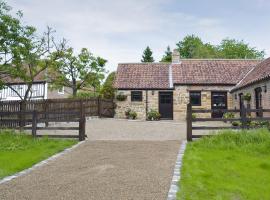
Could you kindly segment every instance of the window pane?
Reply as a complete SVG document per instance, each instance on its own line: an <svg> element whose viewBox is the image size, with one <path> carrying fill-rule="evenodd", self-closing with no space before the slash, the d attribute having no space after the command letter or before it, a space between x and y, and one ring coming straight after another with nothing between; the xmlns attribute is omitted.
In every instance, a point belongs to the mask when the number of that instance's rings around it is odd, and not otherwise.
<svg viewBox="0 0 270 200"><path fill-rule="evenodd" d="M197 92L193 91L194 92L190 92L190 101L191 105L196 106L200 106L201 104L201 92Z"/></svg>
<svg viewBox="0 0 270 200"><path fill-rule="evenodd" d="M131 101L142 101L142 91L132 91L131 94Z"/></svg>

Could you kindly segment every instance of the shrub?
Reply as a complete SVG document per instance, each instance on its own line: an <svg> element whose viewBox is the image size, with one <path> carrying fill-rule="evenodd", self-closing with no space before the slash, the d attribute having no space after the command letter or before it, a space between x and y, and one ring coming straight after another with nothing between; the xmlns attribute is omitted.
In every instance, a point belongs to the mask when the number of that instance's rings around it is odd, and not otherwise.
<svg viewBox="0 0 270 200"><path fill-rule="evenodd" d="M129 108L129 109L126 110L125 113L127 119L136 119L137 117L137 113Z"/></svg>
<svg viewBox="0 0 270 200"><path fill-rule="evenodd" d="M126 119L127 118L129 118L129 114L131 111L131 109L129 107L125 112Z"/></svg>
<svg viewBox="0 0 270 200"><path fill-rule="evenodd" d="M136 119L137 117L137 113L134 111L130 111L129 114L129 119Z"/></svg>
<svg viewBox="0 0 270 200"><path fill-rule="evenodd" d="M122 93L121 93L117 95L116 98L118 101L125 101L127 98L127 96Z"/></svg>
<svg viewBox="0 0 270 200"><path fill-rule="evenodd" d="M196 119L197 117L198 116L194 113L192 113L192 119Z"/></svg>
<svg viewBox="0 0 270 200"><path fill-rule="evenodd" d="M223 115L223 119L230 119L235 118L235 114L230 112L225 113ZM227 122L226 120L225 123Z"/></svg>
<svg viewBox="0 0 270 200"><path fill-rule="evenodd" d="M251 94L250 93L246 93L244 96L244 100L249 101L251 100Z"/></svg>
<svg viewBox="0 0 270 200"><path fill-rule="evenodd" d="M147 113L147 119L150 120L159 120L161 116L159 112L157 110L151 109L150 112Z"/></svg>
<svg viewBox="0 0 270 200"><path fill-rule="evenodd" d="M232 124L232 126L239 127L237 126L241 126L241 122L237 121L233 121Z"/></svg>
<svg viewBox="0 0 270 200"><path fill-rule="evenodd" d="M69 96L69 98L76 99L81 99L88 98L97 97L100 95L98 93L90 92L80 92L82 91L78 92L77 93L75 97L72 95Z"/></svg>

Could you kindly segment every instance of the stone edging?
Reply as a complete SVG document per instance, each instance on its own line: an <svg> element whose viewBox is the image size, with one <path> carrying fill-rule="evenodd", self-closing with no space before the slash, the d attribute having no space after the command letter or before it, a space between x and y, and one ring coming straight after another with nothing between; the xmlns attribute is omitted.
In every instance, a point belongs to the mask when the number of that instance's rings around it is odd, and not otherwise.
<svg viewBox="0 0 270 200"><path fill-rule="evenodd" d="M6 182L11 181L13 179L17 178L21 176L29 173L37 168L47 164L49 162L56 159L61 156L67 153L76 148L80 145L86 141L82 141L78 143L69 148L66 149L59 153L53 155L45 160L42 161L36 164L29 168L19 172L13 175L5 177L2 179L0 179L0 184L2 184Z"/></svg>
<svg viewBox="0 0 270 200"><path fill-rule="evenodd" d="M172 180L170 188L168 194L167 200L175 200L176 198L176 194L178 191L179 190L178 183L180 179L180 172L182 164L182 159L186 148L187 140L183 141L180 148L178 153L176 162L175 166Z"/></svg>

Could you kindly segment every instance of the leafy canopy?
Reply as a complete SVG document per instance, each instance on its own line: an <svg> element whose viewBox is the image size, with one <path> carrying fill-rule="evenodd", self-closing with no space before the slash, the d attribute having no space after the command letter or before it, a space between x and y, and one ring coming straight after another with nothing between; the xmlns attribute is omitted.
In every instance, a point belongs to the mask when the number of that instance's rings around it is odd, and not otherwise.
<svg viewBox="0 0 270 200"><path fill-rule="evenodd" d="M64 40L58 44L54 39L53 35L54 31L48 27L46 32L41 36L37 35L36 29L32 26L24 25L22 22L22 12L18 12L16 16L14 17L10 14L11 8L2 1L0 1L0 79L1 77L0 86L10 87L22 100L26 100L31 97L32 92L31 90L34 80L61 56L61 52L65 45L65 40ZM7 84L10 78L19 80L27 85L27 90L23 93L16 90L11 86Z"/></svg>
<svg viewBox="0 0 270 200"><path fill-rule="evenodd" d="M152 55L153 53L149 46L147 46L143 53L142 57L141 62L154 62L154 59Z"/></svg>
<svg viewBox="0 0 270 200"><path fill-rule="evenodd" d="M82 89L85 87L91 87L95 89L100 86L101 81L104 77L106 60L100 57L96 57L85 48L81 49L81 52L77 55L74 54L73 48L68 48L63 54L59 61L55 64L53 69L51 71L51 76L54 87L59 87L66 86L72 88L73 93L73 97L76 97L77 91Z"/></svg>
<svg viewBox="0 0 270 200"><path fill-rule="evenodd" d="M260 59L264 58L266 52L257 50L255 47L251 47L246 43L242 40L228 39L224 39L221 43L217 45L213 45L209 43L205 43L198 37L194 35L188 35L181 41L177 43L177 46L179 50L180 54L182 58L213 58L236 59Z"/></svg>
<svg viewBox="0 0 270 200"><path fill-rule="evenodd" d="M106 79L102 87L101 92L101 96L106 99L114 99L115 95L115 91L116 91L113 85L114 83L115 78L116 74L115 72L111 72Z"/></svg>
<svg viewBox="0 0 270 200"><path fill-rule="evenodd" d="M172 52L169 46L168 46L165 52L165 56L164 54L160 62L172 62Z"/></svg>

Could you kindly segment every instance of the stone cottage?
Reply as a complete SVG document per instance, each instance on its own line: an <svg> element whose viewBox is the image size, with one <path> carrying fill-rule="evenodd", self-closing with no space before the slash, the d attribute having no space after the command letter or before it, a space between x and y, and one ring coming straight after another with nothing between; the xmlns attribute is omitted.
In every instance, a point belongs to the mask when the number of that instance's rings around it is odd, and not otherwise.
<svg viewBox="0 0 270 200"><path fill-rule="evenodd" d="M178 120L185 119L186 115L186 108L189 101L196 109L228 109L234 108L233 97L230 92L254 67L261 62L260 60L238 59L181 59L177 50L173 50L172 63L125 63L119 64L116 75L115 86L118 94L124 95L128 98L116 102L115 118L125 118L125 110L130 109L136 112L138 119L145 119L148 112L152 109L157 110L161 115L161 119L169 119ZM222 117L223 113L212 113L212 117Z"/></svg>
<svg viewBox="0 0 270 200"><path fill-rule="evenodd" d="M251 69L246 75L231 91L231 92L233 99L233 107L239 109L244 102L246 105L246 101L244 101L244 95L249 94L250 96L250 105L252 109L268 108L269 110L270 106L270 58L268 58ZM255 113L251 113L254 115L259 116L263 113L257 112ZM266 113L263 115L267 115L270 116L270 115Z"/></svg>

